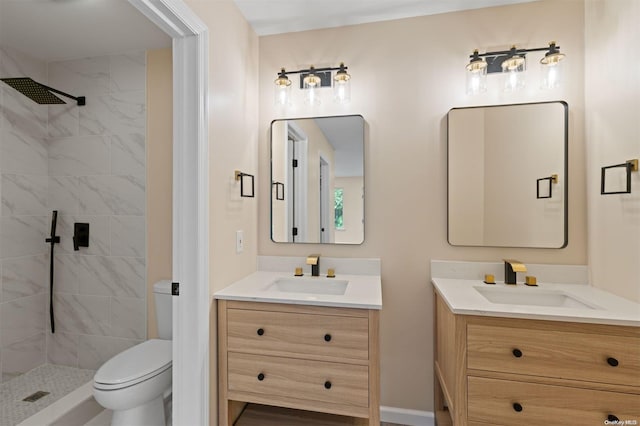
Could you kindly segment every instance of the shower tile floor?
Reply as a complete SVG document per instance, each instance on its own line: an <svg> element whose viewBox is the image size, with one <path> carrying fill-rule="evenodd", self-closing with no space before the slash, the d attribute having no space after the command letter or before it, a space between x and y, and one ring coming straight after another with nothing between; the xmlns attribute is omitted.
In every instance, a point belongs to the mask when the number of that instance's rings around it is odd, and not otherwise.
<svg viewBox="0 0 640 426"><path fill-rule="evenodd" d="M14 426L93 379L95 371L48 364L44 364L24 374L6 382L0 383L0 426ZM39 391L49 392L49 394L34 402L25 402L21 400Z"/></svg>

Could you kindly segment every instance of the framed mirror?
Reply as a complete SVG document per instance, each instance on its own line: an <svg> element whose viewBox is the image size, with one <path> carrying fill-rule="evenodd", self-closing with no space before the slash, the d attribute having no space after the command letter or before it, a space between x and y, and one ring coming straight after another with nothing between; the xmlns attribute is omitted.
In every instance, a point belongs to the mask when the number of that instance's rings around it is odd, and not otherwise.
<svg viewBox="0 0 640 426"><path fill-rule="evenodd" d="M448 116L448 240L451 245L465 246L564 248L568 241L567 218L567 194L568 106L564 101L450 109Z"/></svg>
<svg viewBox="0 0 640 426"><path fill-rule="evenodd" d="M358 115L275 120L271 124L271 238L273 242L290 243L361 244L364 240L364 118Z"/></svg>

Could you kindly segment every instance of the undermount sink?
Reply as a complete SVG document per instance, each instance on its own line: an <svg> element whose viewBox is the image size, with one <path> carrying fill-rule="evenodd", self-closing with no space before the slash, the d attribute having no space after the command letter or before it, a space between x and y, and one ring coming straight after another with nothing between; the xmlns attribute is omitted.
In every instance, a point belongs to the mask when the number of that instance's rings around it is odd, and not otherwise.
<svg viewBox="0 0 640 426"><path fill-rule="evenodd" d="M299 277L285 277L276 279L264 289L267 291L294 293L323 294L326 295L344 295L348 285L348 281L344 280L337 280L333 278L315 277L311 278Z"/></svg>
<svg viewBox="0 0 640 426"><path fill-rule="evenodd" d="M553 307L591 309L597 309L597 307L585 303L562 291L548 290L542 290L538 288L502 288L474 287L478 292L490 302L497 304L526 305Z"/></svg>

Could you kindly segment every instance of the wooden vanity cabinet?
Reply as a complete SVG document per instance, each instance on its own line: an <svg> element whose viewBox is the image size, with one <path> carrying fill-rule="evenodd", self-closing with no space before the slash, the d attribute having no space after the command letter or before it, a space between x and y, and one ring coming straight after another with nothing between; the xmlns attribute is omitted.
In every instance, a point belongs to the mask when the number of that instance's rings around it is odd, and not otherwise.
<svg viewBox="0 0 640 426"><path fill-rule="evenodd" d="M640 425L640 329L636 327L463 315L454 315L436 291L435 298L435 408L437 425L533 425L565 424L602 425L606 420L635 421Z"/></svg>
<svg viewBox="0 0 640 426"><path fill-rule="evenodd" d="M302 305L218 300L218 344L219 426L232 426L239 403L253 403L357 417L363 425L379 425L379 311L375 310L311 306Z"/></svg>

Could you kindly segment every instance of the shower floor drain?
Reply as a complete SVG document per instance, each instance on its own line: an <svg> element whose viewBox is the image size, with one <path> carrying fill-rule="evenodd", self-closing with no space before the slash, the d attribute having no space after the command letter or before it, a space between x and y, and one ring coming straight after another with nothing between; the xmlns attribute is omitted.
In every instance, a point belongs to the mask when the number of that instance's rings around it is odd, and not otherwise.
<svg viewBox="0 0 640 426"><path fill-rule="evenodd" d="M47 395L49 395L49 392L42 391L38 391L23 399L22 401L29 402L34 402L42 398Z"/></svg>

